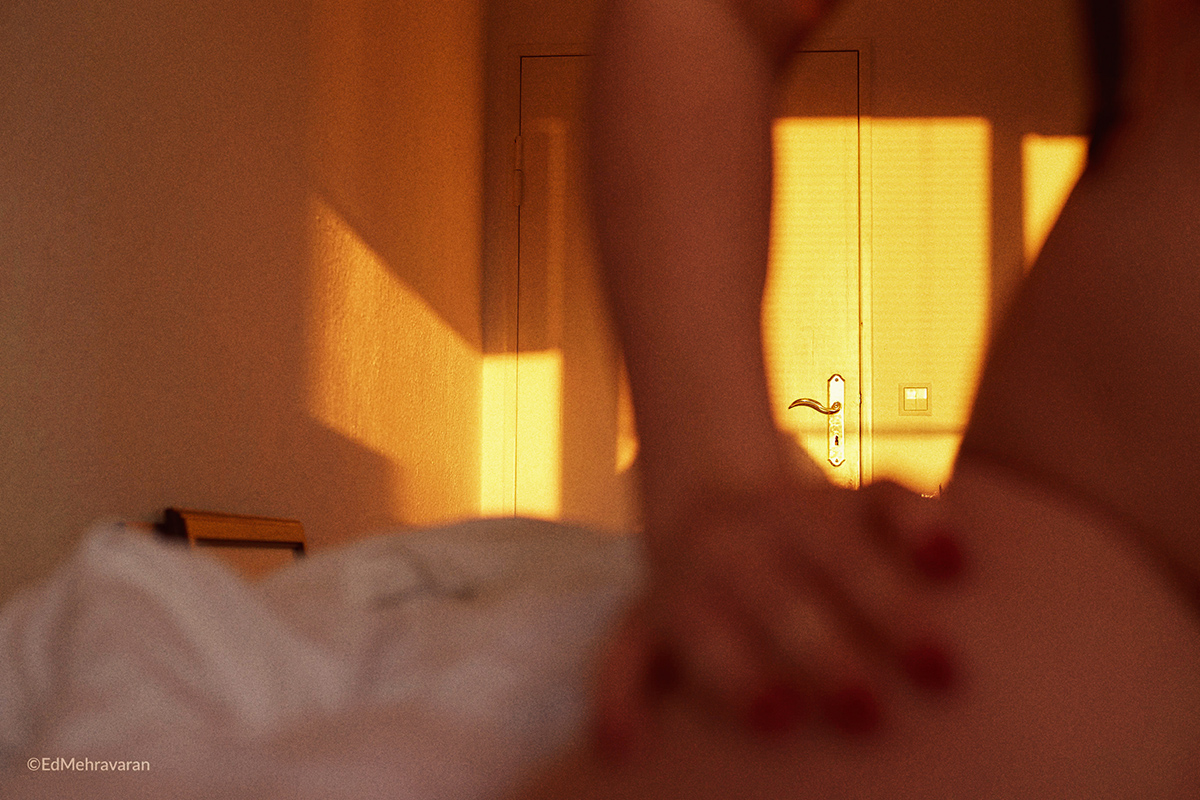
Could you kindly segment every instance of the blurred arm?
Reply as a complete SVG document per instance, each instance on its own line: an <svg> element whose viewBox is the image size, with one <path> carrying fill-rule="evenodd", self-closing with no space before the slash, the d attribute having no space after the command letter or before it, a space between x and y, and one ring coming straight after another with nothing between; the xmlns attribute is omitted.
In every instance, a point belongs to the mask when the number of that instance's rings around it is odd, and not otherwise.
<svg viewBox="0 0 1200 800"><path fill-rule="evenodd" d="M771 106L774 78L811 20L827 4L747 0L736 5L718 0L616 0L603 27L594 91L591 152L598 233L630 374L640 432L648 529L670 528L674 510L711 485L745 489L776 480L784 463L769 407L760 328L762 295L766 274L771 182Z"/></svg>

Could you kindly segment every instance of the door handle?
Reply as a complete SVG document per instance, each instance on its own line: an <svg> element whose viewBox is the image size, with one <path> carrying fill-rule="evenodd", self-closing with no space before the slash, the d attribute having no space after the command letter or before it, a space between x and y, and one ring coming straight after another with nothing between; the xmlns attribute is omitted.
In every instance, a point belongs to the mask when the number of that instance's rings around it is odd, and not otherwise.
<svg viewBox="0 0 1200 800"><path fill-rule="evenodd" d="M806 398L802 398L794 401L789 405L789 409L802 406L810 408L824 415L830 415L838 413L841 409L841 403L835 402L829 407L824 406L817 400Z"/></svg>
<svg viewBox="0 0 1200 800"><path fill-rule="evenodd" d="M823 405L818 401L807 398L798 399L789 405L789 409L802 406L809 408L827 416L828 460L835 468L845 462L844 439L844 379L835 373L828 381L828 405Z"/></svg>

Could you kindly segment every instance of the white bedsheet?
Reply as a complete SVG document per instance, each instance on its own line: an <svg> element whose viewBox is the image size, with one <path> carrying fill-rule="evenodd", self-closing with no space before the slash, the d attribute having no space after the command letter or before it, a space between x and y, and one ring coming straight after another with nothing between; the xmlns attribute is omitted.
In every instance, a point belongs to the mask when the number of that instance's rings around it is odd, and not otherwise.
<svg viewBox="0 0 1200 800"><path fill-rule="evenodd" d="M0 797L118 796L483 798L497 796L523 770L565 742L583 721L589 662L603 633L638 582L638 559L632 543L578 528L509 518L382 536L309 558L256 584L246 583L213 560L115 523L97 525L49 582L14 599L0 616Z"/></svg>

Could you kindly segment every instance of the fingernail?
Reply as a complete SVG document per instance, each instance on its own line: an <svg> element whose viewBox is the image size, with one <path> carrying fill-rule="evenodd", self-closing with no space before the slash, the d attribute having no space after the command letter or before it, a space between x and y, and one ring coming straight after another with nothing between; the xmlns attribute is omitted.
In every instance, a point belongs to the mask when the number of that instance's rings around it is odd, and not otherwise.
<svg viewBox="0 0 1200 800"><path fill-rule="evenodd" d="M626 729L609 720L601 719L594 723L592 735L593 747L601 759L609 763L618 763L626 761L632 751L633 740L630 732Z"/></svg>
<svg viewBox="0 0 1200 800"><path fill-rule="evenodd" d="M934 641L924 640L912 645L902 653L901 658L905 670L911 681L919 687L933 691L947 691L955 684L956 672L953 660L946 649Z"/></svg>
<svg viewBox="0 0 1200 800"><path fill-rule="evenodd" d="M913 549L913 559L917 568L928 577L934 580L943 581L955 578L962 572L965 559L956 534L948 528L933 528L921 543Z"/></svg>
<svg viewBox="0 0 1200 800"><path fill-rule="evenodd" d="M747 716L747 725L753 731L764 736L781 736L796 730L803 721L807 709L807 705L804 698L798 690L787 684L778 684L759 694L751 704Z"/></svg>
<svg viewBox="0 0 1200 800"><path fill-rule="evenodd" d="M825 699L824 710L827 721L837 730L850 736L866 736L877 730L882 720L882 711L875 692L867 684L855 682L845 684Z"/></svg>

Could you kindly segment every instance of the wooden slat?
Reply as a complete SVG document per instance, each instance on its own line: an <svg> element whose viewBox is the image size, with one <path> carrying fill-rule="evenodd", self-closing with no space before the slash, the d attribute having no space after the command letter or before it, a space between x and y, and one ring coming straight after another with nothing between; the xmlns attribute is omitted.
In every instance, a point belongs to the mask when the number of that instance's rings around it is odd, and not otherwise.
<svg viewBox="0 0 1200 800"><path fill-rule="evenodd" d="M186 538L192 545L235 545L269 547L273 546L291 548L303 554L305 547L303 525L297 520L169 508L165 510L164 534Z"/></svg>
<svg viewBox="0 0 1200 800"><path fill-rule="evenodd" d="M290 563L305 553L306 544L302 525L298 520L211 512L186 509L169 508L164 511L164 522L156 527L165 537L185 542L197 550L203 550L229 564L246 578L255 579Z"/></svg>

